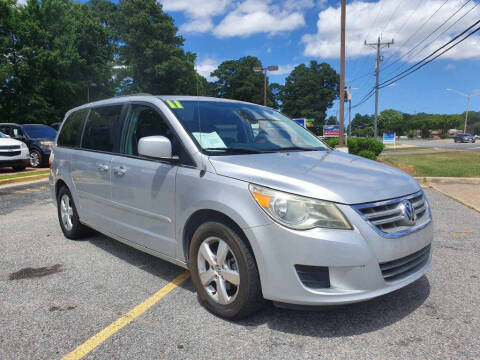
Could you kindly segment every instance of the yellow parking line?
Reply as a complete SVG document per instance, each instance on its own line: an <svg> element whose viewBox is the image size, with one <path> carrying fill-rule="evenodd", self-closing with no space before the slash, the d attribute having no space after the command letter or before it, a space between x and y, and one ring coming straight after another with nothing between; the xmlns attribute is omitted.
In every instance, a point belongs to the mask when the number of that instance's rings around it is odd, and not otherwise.
<svg viewBox="0 0 480 360"><path fill-rule="evenodd" d="M137 318L154 305L166 295L188 279L190 275L189 272L184 272L162 288L160 290L111 324L90 338L67 355L61 360L77 360L82 358L97 347L114 334L128 324Z"/></svg>

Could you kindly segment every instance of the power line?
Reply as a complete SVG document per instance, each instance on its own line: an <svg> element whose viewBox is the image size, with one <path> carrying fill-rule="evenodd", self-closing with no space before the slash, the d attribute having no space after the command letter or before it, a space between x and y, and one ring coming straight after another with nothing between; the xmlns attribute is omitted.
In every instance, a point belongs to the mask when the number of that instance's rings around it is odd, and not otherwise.
<svg viewBox="0 0 480 360"><path fill-rule="evenodd" d="M404 74L408 72L418 66L425 61L453 42L480 23L480 19L472 25L449 41L439 48L415 64L411 66L407 69L398 74L390 79L383 82L379 85L381 86L392 80L396 81L395 80L395 78L399 77ZM450 49L457 45L473 34L480 29L480 28L478 29L477 29L471 33L466 37L455 44L451 47L448 49ZM437 55L434 59L438 57ZM443 54L444 52L440 53ZM423 64L422 67L424 66Z"/></svg>
<svg viewBox="0 0 480 360"><path fill-rule="evenodd" d="M386 87L399 80L417 71L450 50L477 32L480 31L480 27L478 27L456 43L452 45L434 57L421 65L417 64L419 66L415 69L413 69L407 73L406 72L407 70L388 80L383 82L380 86L380 88ZM452 42L450 41L430 55L430 56L437 52L444 47ZM461 34L462 35L471 28L474 26L472 26ZM479 20L473 25L479 24L480 20Z"/></svg>
<svg viewBox="0 0 480 360"><path fill-rule="evenodd" d="M415 72L422 68L464 41L468 38L473 35L480 30L480 26L475 29L473 29L476 26L480 23L480 19L442 46L415 64L411 66L406 70L386 80L379 84L379 88L383 88L393 84L394 82L398 81ZM351 107L355 108L361 105L371 98L375 93L375 86L359 101L360 102ZM459 40L438 54L438 52L446 47L467 33L471 28L473 30L463 38ZM431 57L436 54L437 55L432 58Z"/></svg>
<svg viewBox="0 0 480 360"><path fill-rule="evenodd" d="M430 45L434 43L441 36L449 30L474 9L480 4L480 3L475 3L475 5L465 12L461 17L456 20L448 27L440 33L430 42L425 45L418 51L412 56L414 56L419 54ZM412 51L425 40L429 37L445 24L472 0L467 0L461 7L444 22L433 31L413 48L408 52L410 53ZM397 70L399 70L407 65L404 64L389 72L389 74L393 73ZM392 63L384 68L387 68L395 63ZM407 52L404 56L408 54Z"/></svg>
<svg viewBox="0 0 480 360"><path fill-rule="evenodd" d="M413 51L438 30L442 27L460 11L470 2L473 0L467 0L460 8L446 19L443 23L438 26L425 37L420 41L412 48L409 51L402 55L394 61L384 67L386 69L392 66L396 63L403 59L413 52ZM436 40L435 38L431 43ZM438 11L440 8L436 10Z"/></svg>

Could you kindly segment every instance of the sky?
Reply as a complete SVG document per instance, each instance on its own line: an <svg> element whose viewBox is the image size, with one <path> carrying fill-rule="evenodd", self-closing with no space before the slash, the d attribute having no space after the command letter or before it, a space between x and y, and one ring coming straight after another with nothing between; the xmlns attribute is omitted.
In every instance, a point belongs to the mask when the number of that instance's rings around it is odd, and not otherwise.
<svg viewBox="0 0 480 360"><path fill-rule="evenodd" d="M258 57L264 66L279 65L279 71L269 73L270 81L283 84L289 73L296 65L314 60L330 64L336 71L340 72L340 0L159 0L167 14L173 17L181 35L185 38L185 50L197 53L196 70L211 81L210 73L223 61L250 55ZM394 39L394 44L381 50L384 59L381 63L380 81L386 80L406 69L447 42L480 19L480 0L386 0L370 1L347 1L346 50L346 86L354 87L352 102L354 106L375 84L374 70L376 49L364 45L364 41L375 42L379 36L384 43ZM379 111L391 108L410 113L459 113L465 110L467 99L445 88L451 88L464 93L480 92L480 31L436 60L411 75L380 90ZM374 96L368 101L352 110L352 117L356 112L372 114L374 110ZM480 111L480 95L471 99L471 110ZM338 101L328 110L327 115L336 115L338 111Z"/></svg>

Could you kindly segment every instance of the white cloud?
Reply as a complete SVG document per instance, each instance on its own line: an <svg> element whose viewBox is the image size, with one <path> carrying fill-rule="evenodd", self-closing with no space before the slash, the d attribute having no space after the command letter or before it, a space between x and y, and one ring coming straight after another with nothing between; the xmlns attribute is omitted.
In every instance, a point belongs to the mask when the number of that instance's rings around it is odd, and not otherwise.
<svg viewBox="0 0 480 360"><path fill-rule="evenodd" d="M448 64L443 68L447 71L454 70L456 69L456 66L453 64L450 63Z"/></svg>
<svg viewBox="0 0 480 360"><path fill-rule="evenodd" d="M262 33L275 34L280 32L289 31L305 25L304 11L315 6L314 0L283 0L279 1L271 0L157 0L162 4L165 11L170 12L183 12L188 20L180 26L180 31L192 33L203 33L211 31L218 37L228 37L239 36L246 37L256 33ZM214 24L215 17L221 17L220 21Z"/></svg>
<svg viewBox="0 0 480 360"><path fill-rule="evenodd" d="M256 33L265 33L274 34L295 29L304 26L305 22L303 12L307 8L313 6L313 2L300 0L299 1L289 0L276 4L269 0L246 0L237 4L235 8L215 27L214 34L219 37L228 37L239 36L246 37Z"/></svg>
<svg viewBox="0 0 480 360"><path fill-rule="evenodd" d="M298 65L286 64L288 65L279 65L279 69L278 70L273 72L269 72L269 75L272 76L279 75L277 76L288 74Z"/></svg>
<svg viewBox="0 0 480 360"><path fill-rule="evenodd" d="M180 27L180 30L184 32L205 32L210 31L213 27L212 17L223 14L232 0L207 0L209 1L201 0L158 0L163 5L163 9L168 12L184 12L189 21Z"/></svg>
<svg viewBox="0 0 480 360"><path fill-rule="evenodd" d="M348 57L355 57L374 54L376 50L364 45L364 41L373 42L380 34L384 40L395 39L395 44L389 48L382 51L386 56L394 53L404 55L425 37L443 23L464 4L464 0L452 0L448 2L418 31L419 27L446 1L442 0L426 0L417 7L418 1L405 1L400 4L398 0L380 0L376 2L354 1L347 5L347 15L346 52ZM302 41L305 45L304 55L325 58L339 58L340 18L340 8L329 7L319 12L316 33L303 35ZM464 8L445 25L436 32L403 60L411 62L417 61L443 45L480 18L480 6L473 10L439 38L422 50L424 46L433 40L471 8L476 5L474 1ZM480 58L480 35L473 35L462 43L443 55L442 58L459 59Z"/></svg>
<svg viewBox="0 0 480 360"><path fill-rule="evenodd" d="M215 59L210 58L206 58L201 61L198 61L195 67L196 71L201 75L205 77L208 81L212 81L216 80L216 78L210 76L211 72L212 72L217 69L218 66L220 62L215 60Z"/></svg>

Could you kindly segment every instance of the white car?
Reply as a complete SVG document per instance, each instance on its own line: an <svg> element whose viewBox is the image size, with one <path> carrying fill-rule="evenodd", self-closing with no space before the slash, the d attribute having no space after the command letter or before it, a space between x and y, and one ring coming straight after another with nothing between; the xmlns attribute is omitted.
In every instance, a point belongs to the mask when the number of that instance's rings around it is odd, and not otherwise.
<svg viewBox="0 0 480 360"><path fill-rule="evenodd" d="M12 167L14 170L19 171L23 170L29 165L30 161L30 155L29 150L26 144L18 140L13 139L1 132L0 133L0 167Z"/></svg>

